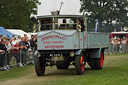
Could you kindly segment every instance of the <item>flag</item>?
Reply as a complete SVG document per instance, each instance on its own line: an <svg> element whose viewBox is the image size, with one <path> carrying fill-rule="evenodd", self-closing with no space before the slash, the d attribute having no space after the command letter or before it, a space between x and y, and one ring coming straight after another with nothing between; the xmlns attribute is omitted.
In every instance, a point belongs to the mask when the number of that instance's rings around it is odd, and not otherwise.
<svg viewBox="0 0 128 85"><path fill-rule="evenodd" d="M96 21L95 28L95 32L97 32L98 27L99 23L97 19Z"/></svg>
<svg viewBox="0 0 128 85"><path fill-rule="evenodd" d="M123 31L122 28L121 26L121 31Z"/></svg>

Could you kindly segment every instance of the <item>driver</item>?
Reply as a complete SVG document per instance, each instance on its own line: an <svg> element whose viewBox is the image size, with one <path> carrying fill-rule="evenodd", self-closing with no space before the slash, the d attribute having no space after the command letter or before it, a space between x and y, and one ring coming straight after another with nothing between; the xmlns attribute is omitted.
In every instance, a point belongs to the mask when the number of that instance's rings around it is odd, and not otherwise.
<svg viewBox="0 0 128 85"><path fill-rule="evenodd" d="M78 18L78 25L76 27L78 30L82 32L87 30L86 25L85 27L83 18Z"/></svg>
<svg viewBox="0 0 128 85"><path fill-rule="evenodd" d="M62 23L63 22L64 23L60 25L60 28L65 28L65 27L70 25L66 24L67 23L66 19L63 19Z"/></svg>

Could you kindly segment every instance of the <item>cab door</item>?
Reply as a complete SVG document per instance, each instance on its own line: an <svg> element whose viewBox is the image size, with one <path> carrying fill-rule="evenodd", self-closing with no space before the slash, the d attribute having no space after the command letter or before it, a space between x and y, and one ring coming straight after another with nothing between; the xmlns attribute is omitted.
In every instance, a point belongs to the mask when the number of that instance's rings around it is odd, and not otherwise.
<svg viewBox="0 0 128 85"><path fill-rule="evenodd" d="M79 32L79 43L80 49L83 49L84 44L83 43L84 39L83 35L84 37L84 32Z"/></svg>

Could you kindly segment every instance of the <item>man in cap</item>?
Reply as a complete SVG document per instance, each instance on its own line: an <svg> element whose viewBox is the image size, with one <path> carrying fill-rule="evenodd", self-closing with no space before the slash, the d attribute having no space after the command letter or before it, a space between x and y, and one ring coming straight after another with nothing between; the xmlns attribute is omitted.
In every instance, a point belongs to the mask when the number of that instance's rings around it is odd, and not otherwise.
<svg viewBox="0 0 128 85"><path fill-rule="evenodd" d="M81 18L78 18L78 25L76 27L78 30L82 32L87 30L86 25L85 27L83 18L79 17Z"/></svg>

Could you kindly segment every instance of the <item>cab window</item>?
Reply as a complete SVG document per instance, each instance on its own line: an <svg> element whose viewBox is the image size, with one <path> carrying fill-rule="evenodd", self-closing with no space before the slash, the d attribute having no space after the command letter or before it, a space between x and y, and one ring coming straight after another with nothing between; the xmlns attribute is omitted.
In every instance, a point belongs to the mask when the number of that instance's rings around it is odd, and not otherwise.
<svg viewBox="0 0 128 85"><path fill-rule="evenodd" d="M52 28L52 18L45 18L41 20L40 21L41 25L40 30L52 30L53 26Z"/></svg>
<svg viewBox="0 0 128 85"><path fill-rule="evenodd" d="M65 30L70 29L68 30L72 29L75 29L76 25L76 19L72 18L55 18L55 29L58 30L62 30L67 29Z"/></svg>

